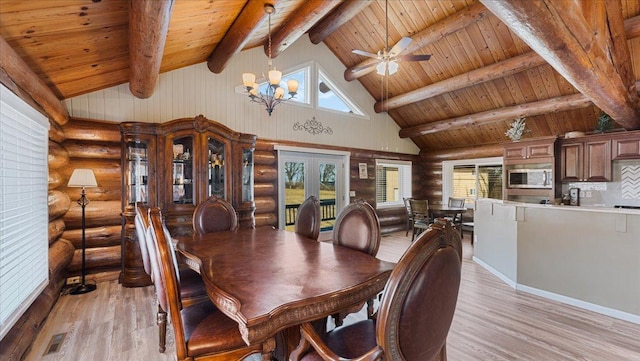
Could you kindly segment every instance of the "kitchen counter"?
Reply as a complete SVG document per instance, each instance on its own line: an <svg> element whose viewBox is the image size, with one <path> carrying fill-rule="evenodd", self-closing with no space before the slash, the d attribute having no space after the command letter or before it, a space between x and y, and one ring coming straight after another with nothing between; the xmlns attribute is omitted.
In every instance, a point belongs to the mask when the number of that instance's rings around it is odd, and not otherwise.
<svg viewBox="0 0 640 361"><path fill-rule="evenodd" d="M516 289L640 324L640 210L590 206L573 206L533 204L484 199L476 201L474 234L475 238L474 260Z"/></svg>

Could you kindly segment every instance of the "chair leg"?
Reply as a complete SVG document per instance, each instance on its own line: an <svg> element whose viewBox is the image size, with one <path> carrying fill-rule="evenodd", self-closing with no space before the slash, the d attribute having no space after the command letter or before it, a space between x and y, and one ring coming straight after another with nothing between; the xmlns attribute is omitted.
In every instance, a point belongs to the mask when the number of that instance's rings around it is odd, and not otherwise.
<svg viewBox="0 0 640 361"><path fill-rule="evenodd" d="M167 314L158 304L157 321L159 333L159 352L164 353L166 346L166 340L167 318Z"/></svg>

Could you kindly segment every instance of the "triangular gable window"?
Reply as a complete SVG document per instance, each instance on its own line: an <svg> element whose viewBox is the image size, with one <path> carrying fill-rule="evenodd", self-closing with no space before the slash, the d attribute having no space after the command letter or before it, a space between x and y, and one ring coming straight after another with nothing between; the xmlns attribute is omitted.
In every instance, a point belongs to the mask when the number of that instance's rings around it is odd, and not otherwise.
<svg viewBox="0 0 640 361"><path fill-rule="evenodd" d="M355 103L349 99L321 69L318 69L317 107L330 110L363 116L365 115L363 111L355 105Z"/></svg>

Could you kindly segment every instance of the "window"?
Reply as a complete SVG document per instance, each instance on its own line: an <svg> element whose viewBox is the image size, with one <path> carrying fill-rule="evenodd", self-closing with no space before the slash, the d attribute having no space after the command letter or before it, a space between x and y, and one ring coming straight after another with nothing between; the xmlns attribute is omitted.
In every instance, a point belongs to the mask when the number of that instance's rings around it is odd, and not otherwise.
<svg viewBox="0 0 640 361"><path fill-rule="evenodd" d="M289 100L296 102L306 104L310 104L310 100L309 91L307 86L309 77L310 70L310 66L305 66L303 68L289 72L290 73L283 74L280 82L280 86L285 89L287 89L287 81L293 79L297 80L299 85L298 90L295 97ZM259 83L259 92L266 94L267 90L266 89L269 85L268 81L263 79L263 82ZM288 94L285 94L285 99L290 97Z"/></svg>
<svg viewBox="0 0 640 361"><path fill-rule="evenodd" d="M317 91L317 107L340 112L364 116L364 112L357 107L353 102L349 100L321 69L318 69L318 73L317 82L318 86Z"/></svg>
<svg viewBox="0 0 640 361"><path fill-rule="evenodd" d="M467 203L472 203L478 198L485 198L502 199L502 158L488 158L486 159L480 159L457 161L443 162L443 204L447 203L449 197L464 198Z"/></svg>
<svg viewBox="0 0 640 361"><path fill-rule="evenodd" d="M47 118L32 108L4 86L0 86L0 285L0 340L4 337L9 330L48 284L48 134L49 124Z"/></svg>
<svg viewBox="0 0 640 361"><path fill-rule="evenodd" d="M396 206L404 206L403 198L407 198L412 196L412 167L411 162L402 161L376 160L376 198L377 208Z"/></svg>

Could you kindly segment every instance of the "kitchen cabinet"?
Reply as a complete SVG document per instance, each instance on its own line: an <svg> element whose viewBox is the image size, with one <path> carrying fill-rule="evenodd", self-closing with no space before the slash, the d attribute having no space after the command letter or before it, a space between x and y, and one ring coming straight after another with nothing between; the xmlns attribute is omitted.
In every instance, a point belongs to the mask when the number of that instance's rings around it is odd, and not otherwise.
<svg viewBox="0 0 640 361"><path fill-rule="evenodd" d="M561 142L560 151L560 176L562 182L579 182L583 181L598 182L607 182L611 181L612 172L611 161L611 140L609 136L599 135L578 138L566 139Z"/></svg>
<svg viewBox="0 0 640 361"><path fill-rule="evenodd" d="M120 280L125 287L150 285L150 280L144 271L134 223L136 202L150 207L160 207L167 227L172 235L182 235L191 233L193 212L198 204L213 195L231 202L238 216L238 226L244 228L254 228L253 156L257 136L236 132L201 115L194 118L177 119L163 124L125 122L120 125L122 137L122 214L124 224L122 238L122 269Z"/></svg>
<svg viewBox="0 0 640 361"><path fill-rule="evenodd" d="M504 149L503 156L504 167L503 190L503 197L505 200L526 202L529 203L536 203L547 200L552 201L560 196L560 185L557 180L555 167L556 163L557 140L557 136L551 136L506 143L503 145ZM509 187L508 175L510 170L524 170L526 169L542 169L552 171L549 175L551 181L549 186L537 188Z"/></svg>
<svg viewBox="0 0 640 361"><path fill-rule="evenodd" d="M612 138L612 160L635 159L640 159L640 131L634 131L632 132L626 132L618 134L614 134Z"/></svg>
<svg viewBox="0 0 640 361"><path fill-rule="evenodd" d="M552 137L536 138L531 140L507 143L504 146L504 160L505 164L522 164L547 162L551 161L555 155L555 146L557 137Z"/></svg>

